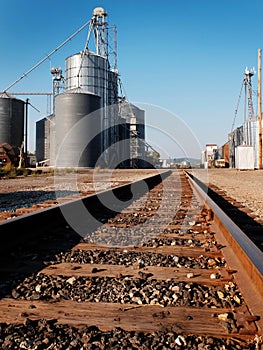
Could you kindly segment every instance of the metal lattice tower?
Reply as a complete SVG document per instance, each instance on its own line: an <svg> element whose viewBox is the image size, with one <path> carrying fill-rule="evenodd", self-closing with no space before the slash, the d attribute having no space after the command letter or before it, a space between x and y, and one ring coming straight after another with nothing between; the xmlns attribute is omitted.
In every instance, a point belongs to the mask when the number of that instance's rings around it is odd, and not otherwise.
<svg viewBox="0 0 263 350"><path fill-rule="evenodd" d="M245 73L245 77L243 82L245 87L245 91L244 110L244 121L248 120L247 119L247 111L248 113L248 119L250 119L254 117L254 112L252 94L252 87L251 78L255 73L255 72L254 68L249 70L246 66Z"/></svg>
<svg viewBox="0 0 263 350"><path fill-rule="evenodd" d="M86 43L85 50L89 51L88 45L89 45L90 38L92 31L94 35L95 50L96 54L108 59L108 24L106 20L107 14L107 13L102 7L98 7L93 10L93 16L90 22L90 23L87 40Z"/></svg>
<svg viewBox="0 0 263 350"><path fill-rule="evenodd" d="M89 45L92 32L94 37L95 52L96 54L105 58L109 61L109 68L117 72L117 30L116 25L109 26L106 19L108 15L106 11L102 7L98 7L93 10L93 17L91 18L84 52L88 52L93 50L89 50Z"/></svg>
<svg viewBox="0 0 263 350"><path fill-rule="evenodd" d="M252 119L254 116L253 100L252 95L252 85L251 78L255 73L255 68L249 70L246 66L245 72L245 76L243 79L238 99L237 108L236 106L234 118L232 124L231 132L233 132L234 131L235 123L241 99L243 87L244 87L244 123L245 123L247 119Z"/></svg>

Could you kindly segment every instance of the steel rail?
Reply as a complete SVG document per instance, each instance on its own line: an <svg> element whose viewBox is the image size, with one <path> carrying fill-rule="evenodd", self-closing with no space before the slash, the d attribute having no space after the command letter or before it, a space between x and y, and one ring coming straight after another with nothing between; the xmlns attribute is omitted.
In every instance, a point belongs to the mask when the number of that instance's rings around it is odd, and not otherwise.
<svg viewBox="0 0 263 350"><path fill-rule="evenodd" d="M216 232L217 241L222 245L221 249L231 270L235 271L235 278L237 281L240 289L246 299L251 312L254 315L259 315L260 319L256 321L260 334L263 335L263 253L247 236L225 213L207 194L208 186L188 172L186 170L185 172L196 195L197 195L207 208L211 209L213 214L213 228Z"/></svg>
<svg viewBox="0 0 263 350"><path fill-rule="evenodd" d="M125 196L129 193L135 198L138 198L144 194L147 189L151 188L165 179L172 172L168 171L160 171L156 173L148 175L141 179L117 186L92 194L65 202L52 207L46 208L8 220L0 222L0 253L4 254L9 248L19 244L24 241L39 234L44 230L57 230L63 227L70 226L63 214L70 213L75 219L79 221L81 227L81 221L79 218L79 209L82 204L92 213L97 207L102 212L106 209L111 210L113 215L122 210L129 204ZM91 231L103 224L96 220L92 220L84 223L85 229ZM103 203L109 203L112 197L118 198L119 207L110 208L106 208ZM96 218L96 212L93 217Z"/></svg>
<svg viewBox="0 0 263 350"><path fill-rule="evenodd" d="M143 332L147 340L147 333L161 332L159 340L167 342L166 334L174 334L173 345L177 335L183 339L184 345L191 336L197 339L204 337L209 342L218 342L246 344L249 349L251 343L256 344L256 350L263 339L260 323L255 322L260 311L251 312L249 298L244 295L237 280L241 268L228 261L227 254L231 253L236 259L236 253L229 249L230 244L221 239L219 227L215 224L216 214L209 207L205 192L203 198L188 177L180 171L179 178L171 176L172 171L162 170L153 177L147 176L137 182L138 186L131 183L120 187L116 194L117 199L130 202L131 193L135 200L142 194L142 202L130 206L128 210L121 211L119 215L113 216L108 219L108 211L104 213L105 225L113 226L115 233L104 228L97 233L100 238L97 242L86 240L80 242L72 241L72 232L65 233L65 226L58 232L54 230L41 239L35 231L31 247L26 246L28 241L23 237L26 243L12 251L11 260L17 260L8 266L6 258L2 271L13 284L4 291L1 301L1 322L13 324L25 322L25 317L31 320L55 320L59 325L66 324L70 326L93 325L104 331L114 331L117 327L126 331ZM130 235L129 227L134 227L138 224L136 212L140 218L149 217L150 207L154 211L162 199L163 188L170 190L163 198L170 200L170 204L160 208L160 215L149 229L160 243L156 245L149 240L149 244L143 245L120 246L108 245L107 236L120 238L122 229L115 232L115 224L126 224L128 240ZM51 280L56 284L60 278L67 284L71 284L70 280L79 278L85 285L79 284L68 301L66 294L58 299L43 281ZM191 261L208 256L207 265L183 264L170 266L169 257L189 257ZM144 280L135 288L145 290L145 294L136 299L126 298L127 293L138 278ZM147 293L143 286L145 282L152 289L156 280L164 288L159 298ZM173 295L170 291L169 283L175 283L176 287L180 286L180 295L187 304L172 301ZM172 223L167 233L159 229L163 222L164 215L172 214ZM94 279L99 294L88 285L92 298L88 299L85 290L86 283ZM87 207L96 206L99 198L91 195L87 197ZM123 278L128 281L120 289L113 300L114 291ZM198 241L189 247L183 243L186 237ZM141 267L134 259L136 255L146 258ZM49 216L41 219L40 225L54 220ZM31 297L42 285L38 300ZM58 289L67 292L68 288L59 282ZM23 279L26 273L29 279L20 284L20 274ZM258 294L253 294L256 300L263 302ZM180 240L179 244L174 245L170 239ZM205 237L205 244L200 246L198 242ZM88 260L95 255L104 259ZM160 265L155 253L164 261ZM59 248L58 259L54 259L57 252L55 248ZM75 204L71 204L68 209L76 209ZM233 266L239 271L233 275ZM115 192L113 188L103 193ZM103 215L103 205L98 212ZM66 254L61 255L63 246ZM142 228L141 234L148 233ZM178 283L186 283L185 288ZM20 291L25 287L25 291L20 295ZM234 291L229 293L227 286ZM167 180L166 186L161 180ZM23 301L23 294L28 299ZM216 278L210 277L218 273ZM32 273L38 273L36 278ZM151 300L159 301L153 304ZM249 279L245 284L249 286ZM211 257L212 266L209 262ZM170 302L166 303L167 297ZM153 336L158 337L158 333Z"/></svg>

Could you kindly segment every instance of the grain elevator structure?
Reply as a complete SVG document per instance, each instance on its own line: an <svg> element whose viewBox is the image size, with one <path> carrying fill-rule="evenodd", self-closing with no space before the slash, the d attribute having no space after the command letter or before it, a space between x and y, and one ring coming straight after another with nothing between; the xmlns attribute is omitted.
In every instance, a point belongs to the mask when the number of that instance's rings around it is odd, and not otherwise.
<svg viewBox="0 0 263 350"><path fill-rule="evenodd" d="M93 12L89 25L87 39L84 50L65 58L65 78L60 68L53 68L51 72L53 76L53 114L36 123L36 157L38 163L56 167L83 167L92 168L97 166L113 168L120 167L144 167L145 147L145 120L144 111L129 103L124 96L119 96L119 88L120 80L116 60L116 27L108 27L106 10L98 6ZM110 29L114 35L114 43L109 43L109 33ZM93 42L93 51L89 48Z"/></svg>
<svg viewBox="0 0 263 350"><path fill-rule="evenodd" d="M16 98L6 92L0 93L0 167L4 166L10 163L18 167L20 151L23 147L24 141L24 127L25 121L26 105L24 101Z"/></svg>

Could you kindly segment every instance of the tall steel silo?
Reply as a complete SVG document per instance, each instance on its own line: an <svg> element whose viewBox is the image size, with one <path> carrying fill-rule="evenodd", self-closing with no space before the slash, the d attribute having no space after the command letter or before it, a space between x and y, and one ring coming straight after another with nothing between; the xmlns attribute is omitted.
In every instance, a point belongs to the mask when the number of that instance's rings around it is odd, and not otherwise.
<svg viewBox="0 0 263 350"><path fill-rule="evenodd" d="M17 147L21 147L22 143L24 139L24 108L25 102L21 100L15 98L5 97L1 97L0 100L0 142L5 142L12 146Z"/></svg>
<svg viewBox="0 0 263 350"><path fill-rule="evenodd" d="M56 167L94 167L101 154L101 132L100 97L96 95L84 93L63 93L65 94L60 94L55 97L55 120L56 154Z"/></svg>
<svg viewBox="0 0 263 350"><path fill-rule="evenodd" d="M52 114L36 122L36 161L41 164L46 165L55 164L55 126L54 128L55 122L55 118L53 114Z"/></svg>
<svg viewBox="0 0 263 350"><path fill-rule="evenodd" d="M45 151L45 141L47 140L46 129L46 118L44 118L36 122L36 162L44 161L46 152Z"/></svg>
<svg viewBox="0 0 263 350"><path fill-rule="evenodd" d="M104 135L101 139L101 146L103 150L107 149L109 145L109 137L108 130L110 125L109 116L106 108L108 104L108 80L109 64L108 60L104 57L92 52L86 52L86 51L68 57L66 60L66 70L65 74L66 92L92 93L101 97L100 106L102 108L101 115L101 119Z"/></svg>
<svg viewBox="0 0 263 350"><path fill-rule="evenodd" d="M70 56L66 59L66 75L65 79L67 92L72 91L84 93L91 93L97 95L101 97L101 107L107 106L108 102L108 78L109 64L107 59L101 56L91 52L87 53L82 52L77 54Z"/></svg>
<svg viewBox="0 0 263 350"><path fill-rule="evenodd" d="M48 163L52 166L53 165L55 165L56 161L56 121L56 116L53 114L51 118L50 117L47 123L47 127L49 131L49 153L47 157L51 161Z"/></svg>

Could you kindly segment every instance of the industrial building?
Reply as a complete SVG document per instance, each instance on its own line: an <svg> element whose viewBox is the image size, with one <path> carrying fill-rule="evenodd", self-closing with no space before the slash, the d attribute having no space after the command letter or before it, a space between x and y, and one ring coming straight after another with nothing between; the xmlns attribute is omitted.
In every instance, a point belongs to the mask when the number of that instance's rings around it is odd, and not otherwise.
<svg viewBox="0 0 263 350"><path fill-rule="evenodd" d="M53 78L54 106L53 115L36 122L36 150L37 162L56 167L96 167L96 166L113 168L118 167L144 167L145 147L145 120L144 111L128 102L123 96L119 96L120 82L116 62L111 67L108 48L108 31L107 14L104 9L99 7L94 9L92 18L90 22L88 36L84 51L71 55L65 59L65 77L62 76L62 70L57 68L52 69ZM90 38L94 34L95 53L89 49Z"/></svg>
<svg viewBox="0 0 263 350"><path fill-rule="evenodd" d="M60 67L51 68L52 82L53 112L36 122L36 164L60 168L71 167L82 167L86 168L103 167L114 168L118 167L131 168L141 168L153 166L156 158L156 153L151 158L151 151L155 151L145 142L145 111L130 103L122 93L121 82L117 69L116 36L116 27L108 24L107 18L108 14L102 7L98 7L93 10L92 18L82 27L20 78L5 90L0 99L0 142L4 142L16 147L24 147L24 151L27 155L27 103L17 99L6 91L43 62L86 26L88 26L88 36L83 51L71 55L65 59L65 77ZM114 35L108 35L111 30ZM22 144L25 137L25 145ZM114 41L109 43L110 38Z"/></svg>
<svg viewBox="0 0 263 350"><path fill-rule="evenodd" d="M133 104L126 102L128 101L123 101L120 105L120 113L121 117L125 122L125 128L128 130L129 136L126 140L130 143L127 145L129 164L126 166L133 168L143 168L147 167L146 164L145 136L145 111L139 108ZM134 155L138 155L135 158Z"/></svg>
<svg viewBox="0 0 263 350"><path fill-rule="evenodd" d="M261 72L261 51L259 48L258 53L258 88L257 95L258 109L257 113L254 112L255 108L254 108L252 92L252 78L255 73L254 69L245 68L245 75L243 79L239 97L238 98L238 105L236 109L231 131L228 135L228 141L223 146L219 147L216 145L206 145L206 149L202 153L202 161L203 167L226 167L235 168L241 170L247 170L262 169L262 126L263 128L262 119ZM244 91L243 99L244 103L243 110L244 112L242 125L234 128L236 118L242 93Z"/></svg>
<svg viewBox="0 0 263 350"><path fill-rule="evenodd" d="M206 144L206 148L205 149L202 153L201 158L201 162L204 168L209 168L214 167L215 163L215 161L217 158L217 153L218 147L216 144L212 143L208 144Z"/></svg>
<svg viewBox="0 0 263 350"><path fill-rule="evenodd" d="M254 69L245 68L245 75L242 83L241 92L243 87L244 91L244 107L243 109L244 113L242 125L234 129L234 125L236 114L234 119L231 133L228 136L229 158L229 167L236 168L241 170L246 169L262 169L262 112L261 99L262 101L261 92L261 51L259 48L258 53L258 90L257 97L258 107L257 116L255 116L252 92L252 78L255 73ZM239 100L240 100L241 94L240 92ZM237 106L236 112L237 114L238 107Z"/></svg>
<svg viewBox="0 0 263 350"><path fill-rule="evenodd" d="M204 168L221 167L228 167L243 170L259 169L258 126L258 122L257 118L252 118L247 120L240 126L234 129L228 136L228 141L223 145L219 147L215 144L207 144L205 149L202 153L202 160L201 162Z"/></svg>

